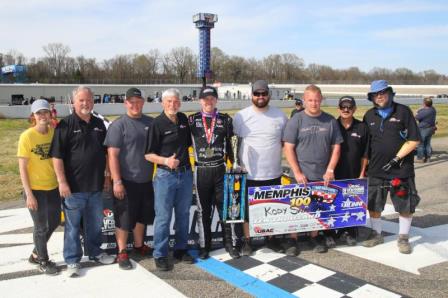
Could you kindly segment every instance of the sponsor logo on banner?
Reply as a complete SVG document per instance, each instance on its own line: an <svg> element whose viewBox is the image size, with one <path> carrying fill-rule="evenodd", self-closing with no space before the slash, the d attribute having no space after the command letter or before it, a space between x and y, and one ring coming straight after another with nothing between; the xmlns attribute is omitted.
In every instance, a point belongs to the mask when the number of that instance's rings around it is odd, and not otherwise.
<svg viewBox="0 0 448 298"><path fill-rule="evenodd" d="M251 236L261 236L318 230L323 230L365 225L366 221L367 193L367 179L351 179L347 180L333 181L327 186L323 186L323 182L316 182L308 183L306 187L297 184L253 187L248 189L249 207L249 223Z"/></svg>

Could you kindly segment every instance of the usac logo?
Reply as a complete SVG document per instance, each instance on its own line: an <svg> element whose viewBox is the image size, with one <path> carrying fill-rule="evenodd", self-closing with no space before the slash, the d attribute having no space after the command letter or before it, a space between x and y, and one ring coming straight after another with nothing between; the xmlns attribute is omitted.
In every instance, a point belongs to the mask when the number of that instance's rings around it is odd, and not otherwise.
<svg viewBox="0 0 448 298"><path fill-rule="evenodd" d="M271 233L275 230L272 228L264 229L260 227L254 227L255 234L256 232L257 234L264 233Z"/></svg>

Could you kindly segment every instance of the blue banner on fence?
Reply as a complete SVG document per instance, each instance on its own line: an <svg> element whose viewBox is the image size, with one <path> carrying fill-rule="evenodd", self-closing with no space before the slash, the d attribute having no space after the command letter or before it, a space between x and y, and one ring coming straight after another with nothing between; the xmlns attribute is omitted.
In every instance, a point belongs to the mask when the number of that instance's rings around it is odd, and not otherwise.
<svg viewBox="0 0 448 298"><path fill-rule="evenodd" d="M248 188L249 210L249 219L250 237L320 230L324 230L355 226L361 226L366 224L367 196L367 179L351 179L345 180L332 181L328 186L324 186L323 182L313 182L306 185L296 184L254 187Z"/></svg>

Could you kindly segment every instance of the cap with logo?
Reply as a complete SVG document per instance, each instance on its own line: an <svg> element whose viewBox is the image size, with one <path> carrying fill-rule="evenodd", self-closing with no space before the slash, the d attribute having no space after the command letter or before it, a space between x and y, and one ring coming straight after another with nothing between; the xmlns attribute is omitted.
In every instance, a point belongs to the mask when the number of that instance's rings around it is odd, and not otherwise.
<svg viewBox="0 0 448 298"><path fill-rule="evenodd" d="M132 97L138 97L143 99L143 96L141 90L137 88L133 87L129 89L128 89L126 93L126 100L130 99Z"/></svg>
<svg viewBox="0 0 448 298"><path fill-rule="evenodd" d="M257 80L257 81L253 83L252 88L252 92L259 91L263 92L267 92L269 91L269 87L267 82L263 80Z"/></svg>
<svg viewBox="0 0 448 298"><path fill-rule="evenodd" d="M338 104L340 108L343 104L344 103L346 103L352 106L356 106L356 103L355 99L351 96L345 95L347 96L342 96L339 100L339 104Z"/></svg>
<svg viewBox="0 0 448 298"><path fill-rule="evenodd" d="M299 98L295 98L295 105L303 105L303 101Z"/></svg>
<svg viewBox="0 0 448 298"><path fill-rule="evenodd" d="M208 96L215 96L213 97L218 98L218 94L216 88L215 88L211 86L204 86L206 87L202 87L200 91L199 98L202 99Z"/></svg>
<svg viewBox="0 0 448 298"><path fill-rule="evenodd" d="M48 101L44 99L36 99L31 106L31 111L32 113L36 113L41 110L46 110L50 111L50 105Z"/></svg>

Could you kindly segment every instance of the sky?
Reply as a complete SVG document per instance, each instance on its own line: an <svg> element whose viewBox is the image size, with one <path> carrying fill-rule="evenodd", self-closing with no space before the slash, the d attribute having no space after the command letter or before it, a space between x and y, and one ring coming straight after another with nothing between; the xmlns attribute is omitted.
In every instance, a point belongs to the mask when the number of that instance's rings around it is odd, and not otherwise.
<svg viewBox="0 0 448 298"><path fill-rule="evenodd" d="M63 43L71 48L70 56L75 57L81 55L101 61L122 54L144 54L157 47L163 54L176 47L189 47L198 54L198 31L192 21L192 16L199 12L218 14L218 20L211 34L211 44L227 54L259 59L272 54L292 53L303 59L306 65L313 63L327 65L340 70L355 66L366 72L375 67L394 69L404 67L416 72L431 70L448 75L448 0L436 1L342 1L256 0L197 1L177 0L25 0L0 0L0 53L16 50L28 58L45 56L42 46L52 43Z"/></svg>

